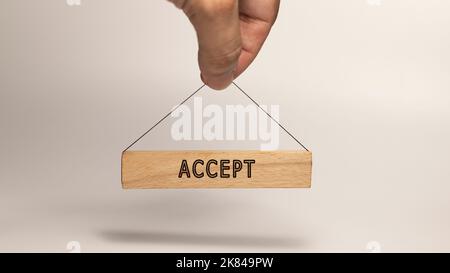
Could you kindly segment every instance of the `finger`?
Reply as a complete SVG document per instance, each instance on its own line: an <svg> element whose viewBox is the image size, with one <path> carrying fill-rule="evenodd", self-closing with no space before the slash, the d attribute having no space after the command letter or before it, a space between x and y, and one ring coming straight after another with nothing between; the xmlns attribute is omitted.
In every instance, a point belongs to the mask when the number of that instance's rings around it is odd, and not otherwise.
<svg viewBox="0 0 450 273"><path fill-rule="evenodd" d="M189 0L181 5L192 23L197 33L199 47L198 58L201 73L201 77L205 84L214 89L225 89L233 80L239 57L241 53L241 44L240 25L238 7L238 0Z"/></svg>
<svg viewBox="0 0 450 273"><path fill-rule="evenodd" d="M254 60L261 49L277 17L280 1L278 0L260 0L256 1L252 0L239 0L239 13L241 29L242 48L242 52L238 62L238 65L234 75L235 78L248 68L248 67Z"/></svg>
<svg viewBox="0 0 450 273"><path fill-rule="evenodd" d="M168 0L168 1L173 3L177 8L182 9L183 9L184 4L189 0Z"/></svg>

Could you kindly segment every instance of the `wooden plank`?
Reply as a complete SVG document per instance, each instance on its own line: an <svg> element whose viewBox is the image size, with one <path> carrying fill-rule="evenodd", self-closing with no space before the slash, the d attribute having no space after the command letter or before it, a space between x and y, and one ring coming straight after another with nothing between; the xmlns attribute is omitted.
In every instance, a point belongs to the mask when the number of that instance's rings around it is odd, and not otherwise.
<svg viewBox="0 0 450 273"><path fill-rule="evenodd" d="M124 189L186 188L309 188L311 184L312 153L304 151L127 151L122 154L122 185Z"/></svg>

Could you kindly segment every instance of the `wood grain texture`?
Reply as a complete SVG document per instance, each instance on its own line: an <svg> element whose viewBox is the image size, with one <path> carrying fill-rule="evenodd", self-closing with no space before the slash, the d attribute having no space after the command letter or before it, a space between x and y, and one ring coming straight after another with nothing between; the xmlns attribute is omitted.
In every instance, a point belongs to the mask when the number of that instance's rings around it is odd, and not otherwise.
<svg viewBox="0 0 450 273"><path fill-rule="evenodd" d="M122 188L127 189L186 188L309 188L311 185L312 153L304 151L127 151L122 154ZM242 164L242 170L236 172L236 177L233 177L233 160L242 161L250 158L256 162L250 165L252 177L248 177L248 164ZM224 175L229 174L229 178L220 178L220 160L230 160L229 169L223 171ZM205 165L196 165L197 173L203 172L204 176L200 178L195 177L192 173L193 162L198 159L203 160ZM184 159L188 163L191 175L189 179L185 173L179 178L181 165ZM211 178L206 173L206 164L210 159L217 160L218 164L210 164L210 173L218 173L217 177Z"/></svg>

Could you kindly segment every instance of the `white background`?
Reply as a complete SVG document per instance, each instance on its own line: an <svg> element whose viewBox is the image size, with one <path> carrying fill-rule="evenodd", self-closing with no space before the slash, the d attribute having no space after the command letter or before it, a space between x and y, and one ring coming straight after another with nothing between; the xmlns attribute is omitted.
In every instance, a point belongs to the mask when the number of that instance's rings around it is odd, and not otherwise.
<svg viewBox="0 0 450 273"><path fill-rule="evenodd" d="M282 122L312 150L314 155L313 186L311 190L169 190L123 191L120 184L120 158L122 149L201 84L198 75L195 33L183 14L165 1L82 0L80 6L70 6L63 0L41 1L9 0L0 2L0 251L38 251L67 252L66 246L69 241L79 241L82 251L149 251L153 252L266 251L300 252L319 251L450 251L450 15L450 2L409 0L283 1L277 23L254 65L236 81L261 104L280 104ZM170 146L170 139L155 136L149 142L158 147ZM223 95L210 91L210 100Z"/></svg>

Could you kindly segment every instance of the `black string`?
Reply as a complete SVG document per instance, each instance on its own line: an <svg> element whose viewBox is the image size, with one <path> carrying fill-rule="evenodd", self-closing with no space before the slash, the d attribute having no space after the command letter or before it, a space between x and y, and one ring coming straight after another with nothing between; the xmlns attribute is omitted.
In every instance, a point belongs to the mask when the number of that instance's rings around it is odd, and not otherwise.
<svg viewBox="0 0 450 273"><path fill-rule="evenodd" d="M309 152L309 150L295 137L283 126L276 120L266 111L252 98L241 88L234 82L232 83L246 96L260 109L271 119L278 124L280 128L281 128L290 136L300 145L307 151Z"/></svg>
<svg viewBox="0 0 450 273"><path fill-rule="evenodd" d="M153 129L157 126L170 115L178 108L182 105L193 96L202 89L205 85L203 85L190 95L178 105L174 108L167 114L162 118L154 125L142 135L138 138L124 150L124 152L128 150L130 148L140 140L146 135Z"/></svg>
<svg viewBox="0 0 450 273"><path fill-rule="evenodd" d="M124 152L126 151L130 148L140 140L169 116L178 108L182 105L192 97L204 87L206 85L203 85L199 88L174 108L154 125L148 130L138 138L123 151ZM252 98L241 88L234 82L231 82L247 97L261 110L271 119L281 128L300 145L307 151L309 152L309 150L295 137L283 126L276 120L265 110Z"/></svg>

